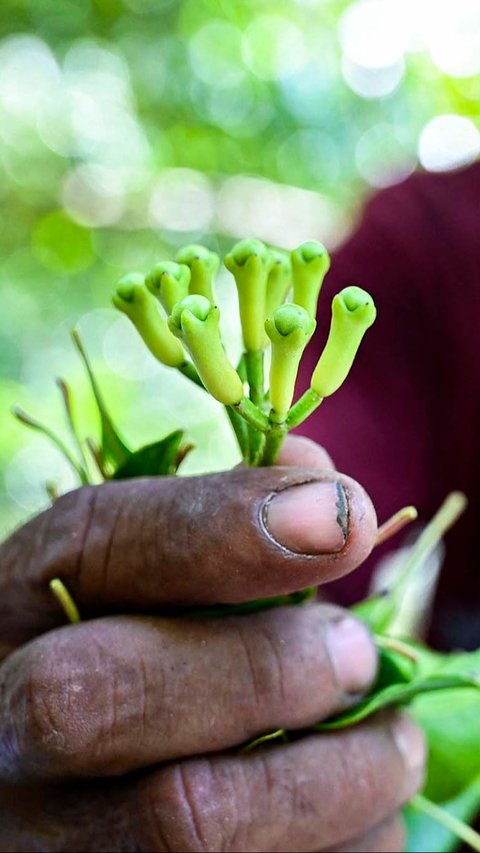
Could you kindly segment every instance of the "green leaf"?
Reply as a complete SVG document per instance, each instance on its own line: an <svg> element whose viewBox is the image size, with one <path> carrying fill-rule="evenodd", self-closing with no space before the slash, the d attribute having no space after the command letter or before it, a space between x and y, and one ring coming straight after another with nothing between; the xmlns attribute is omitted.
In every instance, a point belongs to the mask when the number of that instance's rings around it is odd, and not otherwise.
<svg viewBox="0 0 480 853"><path fill-rule="evenodd" d="M389 686L396 684L404 684L412 681L416 672L416 664L395 651L380 647L378 652L379 656L379 669L374 691L378 692Z"/></svg>
<svg viewBox="0 0 480 853"><path fill-rule="evenodd" d="M404 812L407 827L408 837L407 850L411 853L429 853L433 850L439 853L449 853L458 849L459 845L458 835L449 828L441 824L434 818L412 806L408 806ZM442 808L446 813L463 822L467 825L473 821L480 810L480 775L454 799L442 803Z"/></svg>
<svg viewBox="0 0 480 853"><path fill-rule="evenodd" d="M129 459L131 452L120 437L106 408L99 386L89 359L78 332L75 328L72 332L72 339L82 360L86 370L97 406L101 423L102 437L101 448L103 465L110 466L116 469L123 464Z"/></svg>
<svg viewBox="0 0 480 853"><path fill-rule="evenodd" d="M175 474L178 466L177 461L181 452L181 444L184 433L180 430L172 433L161 440L143 447L135 452L131 453L127 460L114 472L113 479L118 480L146 476L157 476Z"/></svg>
<svg viewBox="0 0 480 853"><path fill-rule="evenodd" d="M423 679L416 679L408 683L392 684L373 694L357 705L340 716L328 721L317 724L314 728L317 731L329 731L342 729L359 723L378 711L387 708L407 704L420 694L462 687L469 687L480 688L480 680L475 676L458 673L431 676ZM480 690L478 696L480 701Z"/></svg>
<svg viewBox="0 0 480 853"><path fill-rule="evenodd" d="M456 690L452 689L435 695L423 696L415 701L412 706L412 714L426 733L429 749L429 760L425 794L437 803L454 798L479 775L480 765L480 690ZM468 673L480 680L480 651L470 654L456 654L445 657L439 675L443 677L460 673Z"/></svg>
<svg viewBox="0 0 480 853"><path fill-rule="evenodd" d="M35 419L29 415L19 407L16 406L12 408L12 415L23 424L28 427L42 434L56 447L73 469L78 476L82 485L86 485L89 481L87 472L75 457L59 436L58 436L48 427Z"/></svg>
<svg viewBox="0 0 480 853"><path fill-rule="evenodd" d="M367 598L355 604L351 608L352 612L360 619L366 623L373 631L379 630L383 620L384 613L390 612L390 603L387 601L388 595L381 596L379 595Z"/></svg>
<svg viewBox="0 0 480 853"><path fill-rule="evenodd" d="M57 380L57 385L61 393L68 425L72 438L76 445L83 469L88 473L88 463L84 451L81 438L77 430L74 417L73 408L73 395L70 387L64 379L59 377Z"/></svg>
<svg viewBox="0 0 480 853"><path fill-rule="evenodd" d="M289 594L276 596L274 597L236 604L217 605L204 607L198 607L188 610L181 610L177 615L186 618L206 619L255 613L279 607L290 606L297 606L305 603L315 598L318 591L316 587L312 587Z"/></svg>
<svg viewBox="0 0 480 853"><path fill-rule="evenodd" d="M447 497L435 515L424 529L410 550L401 569L398 573L391 588L383 595L370 598L360 603L352 608L354 613L365 621L372 630L378 633L388 633L389 628L397 613L403 599L406 590L414 577L422 573L425 563L435 551L445 534L456 521L466 507L466 499L464 494L460 492L452 492Z"/></svg>

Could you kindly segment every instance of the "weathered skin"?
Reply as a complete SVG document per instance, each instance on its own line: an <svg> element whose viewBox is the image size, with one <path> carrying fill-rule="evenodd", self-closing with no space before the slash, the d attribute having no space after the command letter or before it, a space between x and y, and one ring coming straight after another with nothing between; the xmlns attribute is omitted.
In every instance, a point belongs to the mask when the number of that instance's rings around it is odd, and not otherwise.
<svg viewBox="0 0 480 853"><path fill-rule="evenodd" d="M89 613L121 608L142 612L145 608L237 602L289 592L332 580L354 569L372 549L376 519L368 497L354 481L336 473L278 467L274 469L236 469L231 472L202 477L146 479L112 482L71 492L15 533L0 549L0 620L3 634L17 644L37 632L61 624L62 616L48 589L48 580L61 576L81 608ZM286 488L316 481L342 482L345 488L350 530L344 549L335 555L299 555L280 546L265 532L264 511L273 496Z"/></svg>
<svg viewBox="0 0 480 853"><path fill-rule="evenodd" d="M283 608L250 615L198 620L174 616L179 607L247 601L326 582L354 569L371 550L377 522L370 501L359 485L335 472L324 451L309 442L293 441L284 448L285 467L254 471L243 469L206 477L120 482L74 491L14 534L0 550L0 851L231 851L400 850L403 834L396 812L420 786L424 752L419 732L404 717L388 716L343 733L312 736L241 755L233 748L275 728L303 729L356 701L376 676L373 643L361 627L352 646L352 620L343 611L325 604ZM319 536L338 514L340 544L328 553L300 554L277 543L283 537L273 503L280 492L314 483L341 483L344 499L317 518ZM62 577L85 616L95 617L76 626L68 626L47 588L49 578ZM299 530L307 512L301 500L297 509Z"/></svg>

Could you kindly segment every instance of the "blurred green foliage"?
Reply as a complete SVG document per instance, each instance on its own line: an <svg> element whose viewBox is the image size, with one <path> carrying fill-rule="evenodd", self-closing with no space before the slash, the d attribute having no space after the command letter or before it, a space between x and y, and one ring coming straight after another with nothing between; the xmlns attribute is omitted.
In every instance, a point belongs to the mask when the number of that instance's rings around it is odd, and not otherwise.
<svg viewBox="0 0 480 853"><path fill-rule="evenodd" d="M212 420L215 410L198 391L198 406L187 405L192 392L145 353L125 321L108 307L113 284L125 271L144 270L185 242L200 240L223 251L233 239L250 234L289 247L306 238L319 238L333 248L346 234L366 192L403 178L420 162L428 168L446 168L475 157L480 147L478 125L480 89L480 5L464 0L453 3L422 0L187 0L3 0L0 11L0 423L0 532L46 503L43 481L57 479L63 488L73 484L62 463L41 438L23 430L8 413L14 401L63 429L60 399L54 381L56 375L66 376L77 389L76 411L85 432L92 427L92 409L84 379L68 337L69 327L78 322L115 414L133 443L154 440L169 430L183 425L202 451L189 457L187 470L202 470L231 463L235 451L227 427ZM221 283L220 304L231 297L227 275Z"/></svg>

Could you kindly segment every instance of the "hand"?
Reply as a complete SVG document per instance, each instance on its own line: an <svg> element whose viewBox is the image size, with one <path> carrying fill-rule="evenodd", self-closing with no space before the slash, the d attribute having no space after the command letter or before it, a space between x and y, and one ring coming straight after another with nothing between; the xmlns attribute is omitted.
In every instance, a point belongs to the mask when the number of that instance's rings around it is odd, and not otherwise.
<svg viewBox="0 0 480 853"><path fill-rule="evenodd" d="M14 534L0 549L0 727L0 851L239 851L400 850L404 841L397 811L419 788L423 771L423 739L405 715L382 717L343 733L309 736L242 755L234 748L275 728L302 729L351 705L373 683L376 669L376 652L366 629L345 612L324 604L276 609L252 615L209 619L171 618L175 608L252 600L324 583L353 570L373 548L377 524L371 503L359 485L335 472L324 451L304 439L287 443L280 468L253 470L243 469L205 477L148 479L104 484L70 493ZM88 621L76 626L59 627L64 620L48 589L49 578L62 577Z"/></svg>

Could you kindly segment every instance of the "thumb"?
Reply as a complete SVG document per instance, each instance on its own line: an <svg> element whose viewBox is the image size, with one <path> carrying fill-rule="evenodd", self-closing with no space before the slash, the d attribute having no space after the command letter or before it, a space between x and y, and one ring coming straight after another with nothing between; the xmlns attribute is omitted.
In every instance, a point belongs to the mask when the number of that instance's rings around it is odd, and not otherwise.
<svg viewBox="0 0 480 853"><path fill-rule="evenodd" d="M0 627L4 643L52 626L61 616L48 588L49 579L60 576L66 583L85 616L120 610L143 612L167 608L251 601L323 584L354 570L366 557L374 545L377 529L375 512L367 495L358 483L336 472L278 466L273 468L243 469L202 477L169 477L120 481L89 487L65 495L50 509L26 525L0 547Z"/></svg>
<svg viewBox="0 0 480 853"><path fill-rule="evenodd" d="M290 467L299 467L307 469L320 470L335 470L335 466L330 456L324 448L311 439L304 436L296 435L288 435L285 439L279 456L277 464Z"/></svg>

